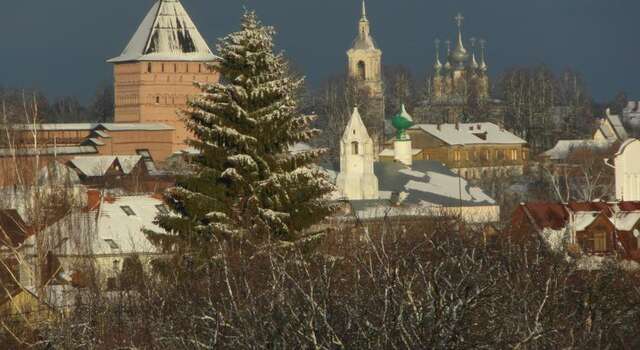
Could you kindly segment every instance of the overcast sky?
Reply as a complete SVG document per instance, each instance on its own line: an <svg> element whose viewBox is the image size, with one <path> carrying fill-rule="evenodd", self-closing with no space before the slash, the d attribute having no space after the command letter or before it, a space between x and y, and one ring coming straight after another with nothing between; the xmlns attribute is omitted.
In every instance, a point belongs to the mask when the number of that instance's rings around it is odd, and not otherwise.
<svg viewBox="0 0 640 350"><path fill-rule="evenodd" d="M453 38L455 32L454 15L461 11L465 17L465 37L485 37L488 41L488 62L493 77L509 66L545 63L557 70L570 66L583 73L594 96L599 100L609 99L618 91L626 91L630 97L640 100L640 44L639 35L640 0L367 0L368 12L374 37L383 51L384 64L405 64L422 77L433 62L433 39ZM92 96L98 83L112 80L111 67L105 61L121 52L154 0L11 0L7 0L0 12L0 86L39 87L52 96L76 95L85 100ZM287 53L305 73L309 82L313 84L345 70L345 53L356 34L360 0L181 0L212 49L220 36L237 29L243 6L256 9L264 23L275 26L278 31L277 45Z"/></svg>

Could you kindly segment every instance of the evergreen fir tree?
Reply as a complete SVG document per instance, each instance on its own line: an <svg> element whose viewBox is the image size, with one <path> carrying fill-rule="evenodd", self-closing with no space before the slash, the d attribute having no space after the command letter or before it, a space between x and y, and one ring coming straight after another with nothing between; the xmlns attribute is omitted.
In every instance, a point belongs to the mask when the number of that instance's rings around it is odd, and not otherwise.
<svg viewBox="0 0 640 350"><path fill-rule="evenodd" d="M306 142L319 133L310 127L313 117L300 114L297 102L297 95L304 80L293 76L283 55L274 53L273 37L275 32L272 27L263 26L253 11L244 14L240 31L230 34L221 40L217 48L221 58L215 68L222 74L220 83L210 84L198 83L202 93L190 102L184 114L187 127L195 137L189 144L201 152L195 159L197 172L179 180L176 187L169 189L166 195L168 203L174 213L160 216L157 223L171 234L165 236L150 234L157 241L179 249L206 248L210 242L232 239L265 239L294 240L305 229L325 218L333 210L324 197L334 189L326 174L313 165L325 151L314 149L291 153L291 146L301 142Z"/></svg>

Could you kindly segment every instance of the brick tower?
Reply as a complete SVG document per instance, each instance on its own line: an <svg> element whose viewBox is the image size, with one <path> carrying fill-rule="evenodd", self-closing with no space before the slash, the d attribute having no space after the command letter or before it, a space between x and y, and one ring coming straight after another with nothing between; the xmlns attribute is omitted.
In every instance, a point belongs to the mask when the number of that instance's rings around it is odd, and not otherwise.
<svg viewBox="0 0 640 350"><path fill-rule="evenodd" d="M184 149L188 134L179 111L184 109L189 98L200 92L193 82L216 82L219 78L218 74L207 65L217 60L179 0L157 0L133 36L121 55L107 61L114 64L115 110L115 123L164 123L175 127L173 142L173 152Z"/></svg>

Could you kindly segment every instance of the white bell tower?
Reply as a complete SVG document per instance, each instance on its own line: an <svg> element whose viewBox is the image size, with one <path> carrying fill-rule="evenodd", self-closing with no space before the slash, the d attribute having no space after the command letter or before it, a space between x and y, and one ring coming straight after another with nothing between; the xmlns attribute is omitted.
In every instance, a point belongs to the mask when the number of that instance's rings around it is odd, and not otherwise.
<svg viewBox="0 0 640 350"><path fill-rule="evenodd" d="M337 178L337 187L343 197L350 200L378 199L378 180L374 173L374 150L373 141L369 135L356 106L346 128L340 143L340 172Z"/></svg>

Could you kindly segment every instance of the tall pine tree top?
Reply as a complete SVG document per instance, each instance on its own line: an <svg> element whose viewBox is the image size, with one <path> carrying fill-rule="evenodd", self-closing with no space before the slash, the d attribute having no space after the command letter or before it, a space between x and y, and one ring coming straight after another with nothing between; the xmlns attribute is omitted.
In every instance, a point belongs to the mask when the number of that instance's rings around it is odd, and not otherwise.
<svg viewBox="0 0 640 350"><path fill-rule="evenodd" d="M296 98L303 80L292 75L282 54L274 52L274 29L262 25L254 12L245 12L242 21L242 29L221 39L217 48L220 59L216 66L221 75L220 83L210 84L198 83L202 93L190 102L185 113L185 122L194 137L189 144L201 152L195 159L198 170L195 174L180 179L175 187L167 191L167 201L175 213L158 217L159 225L172 234L167 236L154 235L159 241L188 249L222 239L235 238L274 238L292 240L302 231L330 215L331 207L324 199L334 188L325 174L313 165L325 150L289 151L294 144L308 141L319 133L310 127L313 117L300 114Z"/></svg>

